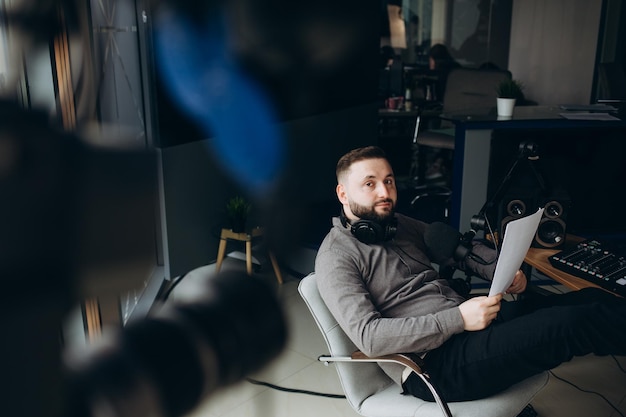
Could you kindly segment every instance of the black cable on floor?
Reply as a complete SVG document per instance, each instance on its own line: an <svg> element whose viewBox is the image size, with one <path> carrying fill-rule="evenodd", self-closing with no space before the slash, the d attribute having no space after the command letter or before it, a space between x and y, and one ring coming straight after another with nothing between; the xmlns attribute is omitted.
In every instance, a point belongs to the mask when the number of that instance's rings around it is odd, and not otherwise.
<svg viewBox="0 0 626 417"><path fill-rule="evenodd" d="M600 397L611 407L622 417L625 417L623 413L618 409L603 395L597 392L593 391L586 390L581 388L575 384L563 378L556 375L553 371L549 371L552 376L561 381L566 383L580 391L585 393L594 394Z"/></svg>
<svg viewBox="0 0 626 417"><path fill-rule="evenodd" d="M611 355L611 356L616 363L619 368L622 372L626 373L626 371L622 366L615 356L613 355Z"/></svg>
<svg viewBox="0 0 626 417"><path fill-rule="evenodd" d="M247 381L252 384L264 386L281 391L292 393L296 393L310 395L325 397L328 398L343 399L347 398L344 395L330 394L304 390L288 388L282 387L269 383L252 379L250 378L246 378L246 382Z"/></svg>
<svg viewBox="0 0 626 417"><path fill-rule="evenodd" d="M189 272L187 272L175 278L168 283L168 285L161 289L162 291L157 296L157 300L159 300L165 302L169 297L172 292L183 279L187 276Z"/></svg>

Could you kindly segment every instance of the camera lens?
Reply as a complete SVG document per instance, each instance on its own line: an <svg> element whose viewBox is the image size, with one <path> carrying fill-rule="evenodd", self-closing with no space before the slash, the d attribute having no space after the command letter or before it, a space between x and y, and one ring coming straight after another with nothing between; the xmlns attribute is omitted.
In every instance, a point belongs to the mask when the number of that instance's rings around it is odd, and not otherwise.
<svg viewBox="0 0 626 417"><path fill-rule="evenodd" d="M125 416L148 415L180 416L188 412L204 397L218 388L238 381L250 373L259 370L280 353L286 341L287 333L282 310L270 286L256 278L234 271L225 271L208 279L191 297L167 303L155 313L144 319L129 324L114 335L102 339L80 358L70 358L68 366L74 392L76 414L95 416L106 415Z"/></svg>

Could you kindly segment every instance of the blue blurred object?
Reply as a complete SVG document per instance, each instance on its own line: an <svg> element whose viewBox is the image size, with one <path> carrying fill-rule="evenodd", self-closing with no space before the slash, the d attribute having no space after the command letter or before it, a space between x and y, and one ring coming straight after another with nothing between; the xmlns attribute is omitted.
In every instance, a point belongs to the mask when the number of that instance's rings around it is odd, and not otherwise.
<svg viewBox="0 0 626 417"><path fill-rule="evenodd" d="M174 102L209 134L214 135L207 141L227 172L251 193L258 194L265 192L274 185L283 168L285 156L284 141L278 127L273 105L258 86L242 72L233 56L229 52L226 26L223 15L215 14L205 20L178 14L171 10L164 10L157 17L155 44L157 55L157 64L162 72L166 87Z"/></svg>

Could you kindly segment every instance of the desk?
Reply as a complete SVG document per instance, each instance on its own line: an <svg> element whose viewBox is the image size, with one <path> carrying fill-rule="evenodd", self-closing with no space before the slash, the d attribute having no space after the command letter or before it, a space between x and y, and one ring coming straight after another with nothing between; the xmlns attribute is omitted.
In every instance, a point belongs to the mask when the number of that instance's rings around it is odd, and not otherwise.
<svg viewBox="0 0 626 417"><path fill-rule="evenodd" d="M544 249L531 247L527 253L524 262L541 272L550 278L573 290L579 290L583 288L592 287L601 288L601 287L589 281L575 276L555 268L551 265L548 258L563 249ZM585 239L575 236L567 235L566 240L566 248L568 244L575 244Z"/></svg>
<svg viewBox="0 0 626 417"><path fill-rule="evenodd" d="M455 126L455 145L452 187L453 191L450 218L450 225L463 231L470 226L471 217L477 213L488 199L488 190L492 144L492 135L494 131L531 130L535 132L546 131L556 133L574 129L592 132L589 136L595 140L603 136L597 133L601 131L626 129L626 121L567 120L559 115L564 111L557 106L517 106L511 118L504 119L497 116L494 108L442 113L441 118L452 122ZM516 155L497 155L506 160L512 160ZM529 134L531 140L534 135Z"/></svg>
<svg viewBox="0 0 626 417"><path fill-rule="evenodd" d="M246 252L246 267L248 275L252 275L252 240L263 235L265 229L257 227L253 229L248 233L244 232L240 233L236 233L229 229L221 229L219 249L216 263L216 272L220 271L225 254L228 240L242 241L245 242ZM283 284L283 279L274 254L270 251L268 251L268 255L272 264L273 269L279 284Z"/></svg>

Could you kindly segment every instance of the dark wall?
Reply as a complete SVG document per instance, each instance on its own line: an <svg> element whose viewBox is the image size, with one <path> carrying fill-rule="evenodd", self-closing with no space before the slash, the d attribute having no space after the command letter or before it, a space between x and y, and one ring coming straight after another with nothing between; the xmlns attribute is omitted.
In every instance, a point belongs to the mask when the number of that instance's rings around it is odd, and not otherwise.
<svg viewBox="0 0 626 417"><path fill-rule="evenodd" d="M289 256L291 250L301 244L316 246L330 226L330 216L335 214L339 207L335 197L335 163L341 155L354 147L376 143L378 35L378 1L333 3L328 1L305 2L295 10L288 2L272 1L256 2L240 0L234 14L241 24L233 27L240 41L235 50L243 70L267 92L277 110L277 129L284 139L285 160L273 187L262 193L232 178L214 144L211 132L203 128L170 98L165 89L160 90L157 108L160 126L163 179L162 188L166 238L165 251L170 277L216 260L219 230L226 225L225 203L233 195L243 195L253 203L253 223L267 227L266 240L280 259ZM251 111L244 102L240 104L239 112ZM234 242L229 250L238 249Z"/></svg>
<svg viewBox="0 0 626 417"><path fill-rule="evenodd" d="M626 194L623 190L623 182L626 177L626 166L623 159L626 154L626 143L623 139L626 132L624 128L579 128L554 130L546 129L493 131L489 184L489 196L493 195L518 154L518 147L521 142L527 141L537 143L539 159L535 162L522 161L513 173L509 185L509 189L524 195L528 195L540 192L540 185L533 171L535 168L545 182L549 194L560 196L566 196L570 203L566 215L567 232L587 237L605 237L626 236L626 217L623 212L626 202Z"/></svg>

